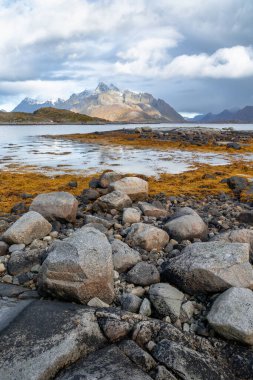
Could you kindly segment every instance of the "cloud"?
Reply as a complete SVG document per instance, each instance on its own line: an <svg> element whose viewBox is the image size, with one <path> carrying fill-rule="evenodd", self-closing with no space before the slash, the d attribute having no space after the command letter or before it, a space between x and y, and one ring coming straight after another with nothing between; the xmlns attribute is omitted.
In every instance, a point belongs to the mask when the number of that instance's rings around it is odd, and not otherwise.
<svg viewBox="0 0 253 380"><path fill-rule="evenodd" d="M251 46L247 47L241 46L235 46L231 48L223 48L218 50L211 55L203 53L196 55L181 55L174 58L168 63L164 63L165 50L166 44L160 43L155 44L150 51L139 42L138 48L128 50L125 54L121 53L120 55L125 61L116 63L116 70L120 73L133 74L143 76L157 76L163 78L170 78L181 77L198 78L202 77L213 78L241 78L253 75L253 50ZM129 54L132 52L136 52L136 54Z"/></svg>
<svg viewBox="0 0 253 380"><path fill-rule="evenodd" d="M124 87L130 86L135 90L151 91L158 95L164 94L164 85L167 89L166 98L171 101L178 99L177 93L183 95L185 88L190 88L190 81L194 79L202 81L203 85L199 91L206 91L204 84L210 86L210 80L218 79L237 80L252 77L252 26L253 4L252 0L208 0L204 2L200 0L160 0L156 2L151 0L0 0L0 102L9 104L12 96L16 100L26 95L34 97L38 95L49 98L58 96L67 97L72 90L77 92L85 87L94 87L98 80L112 81ZM171 94L172 82L176 83Z"/></svg>

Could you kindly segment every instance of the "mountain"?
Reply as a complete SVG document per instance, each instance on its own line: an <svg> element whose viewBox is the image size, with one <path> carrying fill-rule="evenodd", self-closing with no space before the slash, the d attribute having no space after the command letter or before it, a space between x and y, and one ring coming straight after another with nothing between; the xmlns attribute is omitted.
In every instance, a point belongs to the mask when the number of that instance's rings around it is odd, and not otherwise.
<svg viewBox="0 0 253 380"><path fill-rule="evenodd" d="M64 109L83 114L108 120L114 122L184 122L184 118L180 115L167 103L163 100L154 98L151 94L145 93L136 93L129 90L120 91L116 86L112 84L108 85L102 82L100 82L94 91L86 90L80 93L71 95L69 99L65 100L59 99L54 102L50 101L40 102L30 98L25 98L12 112L33 112L41 108L48 107L52 107L60 109Z"/></svg>
<svg viewBox="0 0 253 380"><path fill-rule="evenodd" d="M253 123L253 106L247 106L242 109L235 108L228 110L227 109L218 114L209 113L205 115L198 115L193 118L189 120L190 122L209 123L226 123L224 122L231 123Z"/></svg>
<svg viewBox="0 0 253 380"><path fill-rule="evenodd" d="M34 99L26 97L26 98L21 101L13 110L12 112L21 112L32 113L37 110L41 108L46 108L50 107L51 108L55 107L56 108L63 109L63 107L61 107L61 104L65 102L63 101L65 100L59 99L56 101L50 101L40 102Z"/></svg>
<svg viewBox="0 0 253 380"><path fill-rule="evenodd" d="M0 124L103 124L107 122L106 120L95 118L82 114L75 113L67 110L63 110L47 107L49 108L42 108L31 113L19 112L0 112Z"/></svg>

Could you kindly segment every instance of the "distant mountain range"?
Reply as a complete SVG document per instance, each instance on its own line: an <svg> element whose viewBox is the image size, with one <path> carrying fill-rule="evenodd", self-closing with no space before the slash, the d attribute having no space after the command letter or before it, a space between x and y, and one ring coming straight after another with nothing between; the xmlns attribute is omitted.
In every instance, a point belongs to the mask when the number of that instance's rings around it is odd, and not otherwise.
<svg viewBox="0 0 253 380"><path fill-rule="evenodd" d="M32 113L41 108L50 107L68 110L93 117L102 118L114 122L132 122L136 123L155 122L185 122L184 118L178 113L167 103L163 100L154 98L150 93L137 93L127 90L122 91L112 84L109 86L102 82L100 82L94 91L86 90L78 94L72 94L68 100L59 99L52 101L39 102L34 99L28 98L24 98L18 106L14 108L13 112L21 112Z"/></svg>
<svg viewBox="0 0 253 380"><path fill-rule="evenodd" d="M253 123L253 106L247 106L242 109L238 109L224 110L222 112L217 114L209 113L205 115L198 115L193 118L187 120L191 122L206 123Z"/></svg>

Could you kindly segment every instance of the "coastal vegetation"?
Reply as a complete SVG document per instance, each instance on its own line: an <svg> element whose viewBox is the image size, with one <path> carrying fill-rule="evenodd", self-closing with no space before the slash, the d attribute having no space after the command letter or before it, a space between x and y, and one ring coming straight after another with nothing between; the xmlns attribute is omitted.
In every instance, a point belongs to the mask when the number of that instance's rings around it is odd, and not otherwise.
<svg viewBox="0 0 253 380"><path fill-rule="evenodd" d="M232 194L224 180L230 176L239 175L249 178L253 177L253 166L251 162L238 161L229 165L214 166L202 164L192 170L187 171L179 174L162 174L158 177L153 177L139 176L149 182L149 192L151 196L163 193L167 196L179 196L183 194L193 196L199 199L209 194L216 195L222 192ZM20 173L8 171L0 171L0 181L2 184L0 191L1 207L0 212L9 212L14 205L21 202L28 206L31 202L34 196L40 193L45 193L53 191L67 191L77 196L83 189L88 187L89 182L93 176L85 176L69 174L59 175L53 177L48 175L31 172ZM77 181L78 187L70 187L68 183ZM250 196L245 193L242 197L247 198ZM27 198L23 194L28 194L32 196Z"/></svg>
<svg viewBox="0 0 253 380"><path fill-rule="evenodd" d="M95 117L91 117L83 114L81 114L66 110L57 109L50 107L42 108L32 113L18 112L0 112L0 124L102 124L106 123L106 120Z"/></svg>
<svg viewBox="0 0 253 380"><path fill-rule="evenodd" d="M227 144L220 144L203 139L203 144L196 143L193 141L183 141L180 137L176 140L162 139L158 137L154 137L151 133L143 134L138 132L126 130L117 130L119 131L100 132L84 134L55 135L50 137L54 139L60 139L58 138L69 140L86 143L94 143L102 145L119 145L142 149L146 149L150 148L162 150L176 149L200 152L235 153L235 149ZM253 153L253 137L248 137L246 143L241 145L239 152L242 153Z"/></svg>

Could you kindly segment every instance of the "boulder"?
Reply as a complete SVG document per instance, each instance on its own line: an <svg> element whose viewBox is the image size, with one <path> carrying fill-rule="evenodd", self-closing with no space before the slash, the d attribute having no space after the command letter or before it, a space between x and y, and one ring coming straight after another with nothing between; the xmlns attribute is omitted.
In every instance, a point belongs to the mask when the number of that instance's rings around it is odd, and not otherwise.
<svg viewBox="0 0 253 380"><path fill-rule="evenodd" d="M94 202L93 207L94 211L98 211L103 210L101 211L107 212L111 210L111 209L122 210L127 207L130 207L132 204L132 202L128 195L123 192L119 191L114 191L112 192L107 194L99 198Z"/></svg>
<svg viewBox="0 0 253 380"><path fill-rule="evenodd" d="M51 224L40 214L34 211L29 211L29 212L20 217L12 226L8 228L5 232L2 237L4 241L5 241L9 244L18 244L22 243L27 245L31 243L33 240L42 238L49 234L52 228Z"/></svg>
<svg viewBox="0 0 253 380"><path fill-rule="evenodd" d="M94 223L103 225L106 229L110 229L113 225L114 224L114 220L108 220L98 216L92 215L85 215L84 218L84 223L87 224Z"/></svg>
<svg viewBox="0 0 253 380"><path fill-rule="evenodd" d="M135 208L127 208L125 209L124 209L122 218L123 224L129 223L130 224L136 223L140 222L141 218L141 214L140 210L139 210Z"/></svg>
<svg viewBox="0 0 253 380"><path fill-rule="evenodd" d="M108 188L110 185L112 183L119 180L124 177L124 175L113 171L109 172L106 172L101 175L99 179L99 186L102 188Z"/></svg>
<svg viewBox="0 0 253 380"><path fill-rule="evenodd" d="M112 191L119 191L123 192L128 195L131 199L135 201L138 200L143 200L147 199L148 195L148 182L140 178L136 177L126 177L112 183L111 184L109 188Z"/></svg>
<svg viewBox="0 0 253 380"><path fill-rule="evenodd" d="M180 291L172 286L166 283L158 283L150 286L149 292L149 296L152 303L155 308L160 315L165 316L169 316L174 323L180 316L180 313L182 302L184 298L184 294Z"/></svg>
<svg viewBox="0 0 253 380"><path fill-rule="evenodd" d="M253 225L253 211L251 210L247 210L249 211L244 211L239 214L238 219L241 223L245 223L248 224Z"/></svg>
<svg viewBox="0 0 253 380"><path fill-rule="evenodd" d="M105 235L96 229L89 227L84 227L75 232L68 238L63 241L56 244L43 263L39 277L39 288L41 293L45 292L59 298L85 303L96 297L107 303L111 303L114 297L113 278L113 267L111 246Z"/></svg>
<svg viewBox="0 0 253 380"><path fill-rule="evenodd" d="M195 243L188 246L183 250L181 255L171 259L162 264L162 278L175 284L186 292L191 294L200 293L208 293L221 292L231 287L242 287L249 288L253 286L253 274L252 267L249 262L249 245L245 243L228 243L220 241L204 243Z"/></svg>
<svg viewBox="0 0 253 380"><path fill-rule="evenodd" d="M249 182L247 178L245 177L235 176L233 176L227 179L227 184L228 186L233 192L236 197L240 197L241 192L247 189Z"/></svg>
<svg viewBox="0 0 253 380"><path fill-rule="evenodd" d="M119 272L119 273L124 272L132 267L140 261L141 261L141 257L138 251L135 250L131 248L125 243L117 239L115 239L111 244L112 248L114 269Z"/></svg>
<svg viewBox="0 0 253 380"><path fill-rule="evenodd" d="M169 241L169 236L166 232L159 228L143 223L134 223L131 227L129 232L126 238L126 241L130 246L142 248L148 251L150 251L154 249L159 250L163 249L167 245Z"/></svg>
<svg viewBox="0 0 253 380"><path fill-rule="evenodd" d="M5 242L1 241L0 242L0 256L3 256L8 254L8 249L9 247Z"/></svg>
<svg viewBox="0 0 253 380"><path fill-rule="evenodd" d="M40 266L43 253L43 251L41 251L34 249L36 250L18 251L12 253L7 265L8 271L11 275L17 275L30 271L33 266L39 264Z"/></svg>
<svg viewBox="0 0 253 380"><path fill-rule="evenodd" d="M151 308L151 304L149 300L146 298L144 298L142 302L139 310L139 314L141 314L141 315L149 317L150 316L152 312Z"/></svg>
<svg viewBox="0 0 253 380"><path fill-rule="evenodd" d="M139 202L138 205L145 216L159 218L163 218L167 216L168 215L168 211L166 209L152 205L152 204L145 202Z"/></svg>
<svg viewBox="0 0 253 380"><path fill-rule="evenodd" d="M168 233L170 237L178 241L187 240L192 240L195 238L199 238L203 240L206 239L208 230L206 225L200 216L193 210L190 208L186 207L177 211L169 220L165 225L164 228Z"/></svg>
<svg viewBox="0 0 253 380"><path fill-rule="evenodd" d="M215 236L212 240L213 241L222 241L232 243L236 242L241 243L248 243L250 246L250 251L251 259L253 259L253 230L247 229L237 229L239 230L234 230L226 232L220 234Z"/></svg>
<svg viewBox="0 0 253 380"><path fill-rule="evenodd" d="M33 201L29 210L38 212L50 221L59 220L64 220L70 222L75 222L76 218L78 203L76 199L72 194L65 192L52 192L38 195Z"/></svg>
<svg viewBox="0 0 253 380"><path fill-rule="evenodd" d="M138 313L142 300L141 298L133 294L129 293L123 293L121 297L120 298L120 302L122 310L128 311L134 313Z"/></svg>
<svg viewBox="0 0 253 380"><path fill-rule="evenodd" d="M160 274L156 267L152 264L146 263L148 262L138 262L127 274L127 281L136 285L147 286L152 284L157 283L160 281Z"/></svg>
<svg viewBox="0 0 253 380"><path fill-rule="evenodd" d="M226 338L239 341L253 346L253 292L248 289L234 287L227 290L216 299L207 317L208 321L215 331Z"/></svg>

